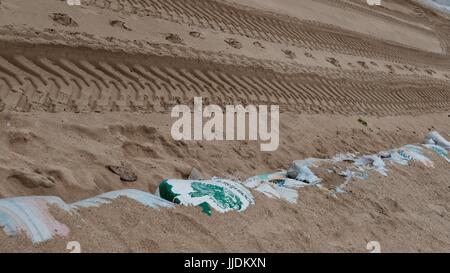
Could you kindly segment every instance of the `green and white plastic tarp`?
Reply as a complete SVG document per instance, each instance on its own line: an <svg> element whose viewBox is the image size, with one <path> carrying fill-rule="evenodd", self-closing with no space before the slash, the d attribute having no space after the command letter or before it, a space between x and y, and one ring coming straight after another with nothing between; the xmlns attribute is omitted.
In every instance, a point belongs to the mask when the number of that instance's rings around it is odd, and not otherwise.
<svg viewBox="0 0 450 273"><path fill-rule="evenodd" d="M250 191L240 183L225 179L214 178L209 180L165 180L161 182L156 193L158 195L162 198L175 203L187 206L197 206L201 207L203 212L211 216L211 208L222 213L232 211L236 211L240 212L246 210L249 206L254 204L254 198Z"/></svg>

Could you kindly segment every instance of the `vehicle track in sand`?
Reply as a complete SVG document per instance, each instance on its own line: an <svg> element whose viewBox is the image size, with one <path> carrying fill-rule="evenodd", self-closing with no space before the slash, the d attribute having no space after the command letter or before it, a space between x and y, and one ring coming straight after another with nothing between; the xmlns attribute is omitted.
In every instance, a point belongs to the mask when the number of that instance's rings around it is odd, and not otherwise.
<svg viewBox="0 0 450 273"><path fill-rule="evenodd" d="M61 112L66 111L75 112L84 111L93 112L120 111L167 112L173 104L192 104L194 96L203 96L205 103L228 104L279 104L282 111L291 111L311 113L338 113L348 115L361 113L378 116L448 111L450 105L449 82L425 77L416 77L383 73L365 73L361 71L347 71L328 69L322 73L308 72L292 74L282 73L260 68L226 65L187 58L125 53L90 48L47 45L37 45L2 42L0 56L0 110Z"/></svg>
<svg viewBox="0 0 450 273"><path fill-rule="evenodd" d="M127 14L134 14L140 16L150 16L182 24L193 25L199 27L252 38L280 44L291 45L312 49L320 49L357 56L382 59L388 61L408 63L415 63L448 65L450 57L423 51L390 41L386 41L362 34L337 27L317 22L301 20L286 16L279 16L274 14L251 9L247 9L213 0L88 0L82 3L89 6L106 9Z"/></svg>

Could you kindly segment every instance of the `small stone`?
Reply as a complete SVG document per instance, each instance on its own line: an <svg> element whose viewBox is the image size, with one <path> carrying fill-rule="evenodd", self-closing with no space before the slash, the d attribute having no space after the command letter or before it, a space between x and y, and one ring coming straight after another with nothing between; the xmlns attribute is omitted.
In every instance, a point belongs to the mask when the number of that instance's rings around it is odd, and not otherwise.
<svg viewBox="0 0 450 273"><path fill-rule="evenodd" d="M128 168L124 166L115 166L109 165L105 167L120 177L121 181L128 182L135 182L137 179L137 175Z"/></svg>

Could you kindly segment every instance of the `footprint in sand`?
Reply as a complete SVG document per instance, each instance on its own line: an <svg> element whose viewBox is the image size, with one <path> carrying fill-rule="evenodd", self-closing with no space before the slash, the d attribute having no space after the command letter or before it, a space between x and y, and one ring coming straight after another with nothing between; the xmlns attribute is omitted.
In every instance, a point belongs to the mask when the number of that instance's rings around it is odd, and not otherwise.
<svg viewBox="0 0 450 273"><path fill-rule="evenodd" d="M0 112L3 112L5 109L6 108L6 104L3 102L1 98L0 99Z"/></svg>
<svg viewBox="0 0 450 273"><path fill-rule="evenodd" d="M233 48L240 49L242 48L242 44L238 41L235 39L232 38L228 38L224 40L227 44L233 47Z"/></svg>
<svg viewBox="0 0 450 273"><path fill-rule="evenodd" d="M311 53L307 52L305 52L304 55L309 58L314 59L316 59Z"/></svg>
<svg viewBox="0 0 450 273"><path fill-rule="evenodd" d="M376 62L372 61L370 61L370 64L374 66L378 67L378 64Z"/></svg>
<svg viewBox="0 0 450 273"><path fill-rule="evenodd" d="M361 61L356 62L362 67L365 69L369 69L369 66L365 63L367 62Z"/></svg>
<svg viewBox="0 0 450 273"><path fill-rule="evenodd" d="M414 68L407 65L404 65L404 66L408 71L413 72L416 70Z"/></svg>
<svg viewBox="0 0 450 273"><path fill-rule="evenodd" d="M122 30L132 31L132 29L127 26L126 26L125 22L118 20L111 20L110 23L111 26L117 28L124 29Z"/></svg>
<svg viewBox="0 0 450 273"><path fill-rule="evenodd" d="M54 13L50 15L50 17L54 22L64 26L71 27L78 27L78 23L74 21L71 17L66 14L62 13Z"/></svg>
<svg viewBox="0 0 450 273"><path fill-rule="evenodd" d="M254 44L253 45L258 48L261 49L265 49L265 47L261 42L257 41L256 41L252 43Z"/></svg>
<svg viewBox="0 0 450 273"><path fill-rule="evenodd" d="M190 36L195 38L204 39L203 35L199 32L195 31L193 31L189 32L189 34Z"/></svg>
<svg viewBox="0 0 450 273"><path fill-rule="evenodd" d="M287 58L291 59L295 59L296 57L296 56L295 52L292 51L287 49L283 49L282 51Z"/></svg>
<svg viewBox="0 0 450 273"><path fill-rule="evenodd" d="M327 57L329 58L326 58L326 61L330 63L336 67L340 68L342 67L337 59L331 57Z"/></svg>
<svg viewBox="0 0 450 273"><path fill-rule="evenodd" d="M395 72L395 70L393 66L391 65L385 65L386 68L389 69L389 74L394 74Z"/></svg>
<svg viewBox="0 0 450 273"><path fill-rule="evenodd" d="M165 38L166 40L176 44L182 44L184 43L182 38L177 34L174 34L171 33L167 34Z"/></svg>
<svg viewBox="0 0 450 273"><path fill-rule="evenodd" d="M425 69L425 72L430 75L433 75L437 73L433 70L431 69Z"/></svg>

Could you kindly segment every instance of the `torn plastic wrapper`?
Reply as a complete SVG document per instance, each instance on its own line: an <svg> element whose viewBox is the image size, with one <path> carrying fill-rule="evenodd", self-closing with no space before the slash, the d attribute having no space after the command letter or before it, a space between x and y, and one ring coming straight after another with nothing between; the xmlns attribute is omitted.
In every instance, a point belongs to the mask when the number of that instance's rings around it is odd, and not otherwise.
<svg viewBox="0 0 450 273"><path fill-rule="evenodd" d="M450 142L448 141L436 131L433 131L428 134L425 139L425 144L430 144L439 146L447 150L450 150Z"/></svg>

